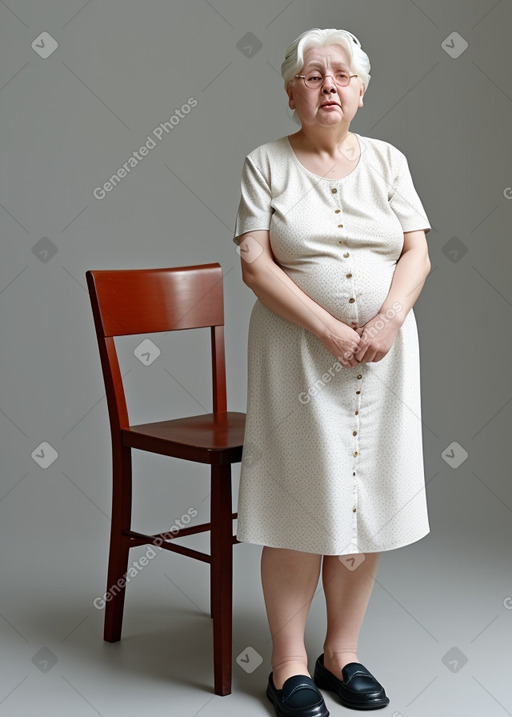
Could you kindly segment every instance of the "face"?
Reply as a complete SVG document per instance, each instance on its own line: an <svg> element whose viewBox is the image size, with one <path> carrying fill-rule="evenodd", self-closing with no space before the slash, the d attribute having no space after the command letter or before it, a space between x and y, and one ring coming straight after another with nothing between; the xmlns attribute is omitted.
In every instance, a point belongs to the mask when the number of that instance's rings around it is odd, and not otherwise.
<svg viewBox="0 0 512 717"><path fill-rule="evenodd" d="M363 107L364 84L359 77L352 77L347 87L340 87L334 81L333 75L340 70L348 71L348 74L354 74L350 67L350 59L348 53L341 45L335 44L326 46L309 48L304 54L304 65L297 74L306 75L313 69L317 69L325 78L324 82L317 90L306 87L303 78L294 78L287 88L289 99L289 108L295 109L302 125L311 125L328 127L343 124L348 128L359 107ZM321 107L327 102L335 102L329 107Z"/></svg>

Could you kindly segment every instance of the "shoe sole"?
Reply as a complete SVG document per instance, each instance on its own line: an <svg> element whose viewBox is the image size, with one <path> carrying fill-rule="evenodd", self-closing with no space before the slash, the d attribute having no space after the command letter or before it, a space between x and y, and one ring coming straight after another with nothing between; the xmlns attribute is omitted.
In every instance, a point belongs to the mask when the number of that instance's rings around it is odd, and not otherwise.
<svg viewBox="0 0 512 717"><path fill-rule="evenodd" d="M315 676L314 681L318 688L327 691L332 692L336 695L342 706L348 707L352 709L363 710L372 710L386 707L390 701L387 697L384 699L372 702L362 703L354 703L341 696L338 692L337 689L331 686L322 679Z"/></svg>

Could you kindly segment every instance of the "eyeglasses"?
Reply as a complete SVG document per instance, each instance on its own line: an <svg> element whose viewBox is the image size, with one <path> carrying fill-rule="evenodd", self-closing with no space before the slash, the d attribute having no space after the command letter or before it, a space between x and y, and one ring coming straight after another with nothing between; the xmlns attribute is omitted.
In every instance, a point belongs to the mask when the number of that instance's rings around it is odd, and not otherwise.
<svg viewBox="0 0 512 717"><path fill-rule="evenodd" d="M358 77L358 74L349 74L343 71L338 72L333 75L323 75L315 69L306 75L295 75L296 78L303 78L305 86L311 89L317 89L322 86L327 76L333 77L334 81L338 86L343 87L348 86L352 77Z"/></svg>

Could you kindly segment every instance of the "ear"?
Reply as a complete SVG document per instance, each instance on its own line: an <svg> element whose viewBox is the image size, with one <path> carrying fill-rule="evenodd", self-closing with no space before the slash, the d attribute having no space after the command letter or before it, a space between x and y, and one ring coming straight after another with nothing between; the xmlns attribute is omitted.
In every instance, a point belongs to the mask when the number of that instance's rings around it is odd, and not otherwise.
<svg viewBox="0 0 512 717"><path fill-rule="evenodd" d="M293 88L291 84L289 84L286 89L286 91L288 95L289 100L288 104L290 109L294 109L295 102L293 96Z"/></svg>
<svg viewBox="0 0 512 717"><path fill-rule="evenodd" d="M359 103L358 105L359 107L363 107L363 98L366 88L364 84L364 82L361 87L359 99Z"/></svg>

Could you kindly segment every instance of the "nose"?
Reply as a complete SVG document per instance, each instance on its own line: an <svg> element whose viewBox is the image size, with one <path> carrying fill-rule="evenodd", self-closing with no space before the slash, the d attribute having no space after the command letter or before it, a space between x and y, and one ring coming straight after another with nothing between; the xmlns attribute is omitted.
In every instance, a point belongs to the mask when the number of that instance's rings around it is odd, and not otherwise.
<svg viewBox="0 0 512 717"><path fill-rule="evenodd" d="M322 92L328 92L326 93L332 92L336 93L336 85L334 81L334 79L331 75L327 75L324 77L324 81L322 87Z"/></svg>

